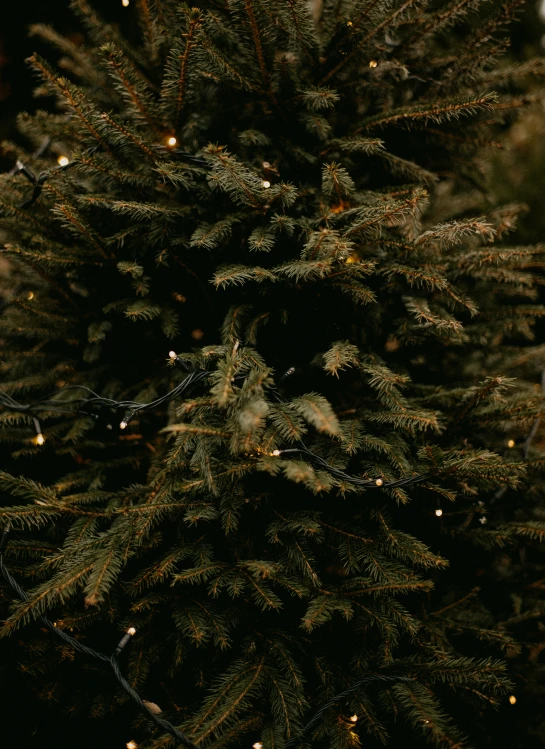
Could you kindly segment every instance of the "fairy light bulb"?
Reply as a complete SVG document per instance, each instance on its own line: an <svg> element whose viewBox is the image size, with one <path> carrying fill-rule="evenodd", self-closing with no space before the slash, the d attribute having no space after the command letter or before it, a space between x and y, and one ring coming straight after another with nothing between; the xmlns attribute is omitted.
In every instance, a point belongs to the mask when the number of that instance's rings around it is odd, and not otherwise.
<svg viewBox="0 0 545 749"><path fill-rule="evenodd" d="M371 60L369 63L369 67L372 68L376 68L378 64L379 63L375 60Z"/></svg>
<svg viewBox="0 0 545 749"><path fill-rule="evenodd" d="M509 696L509 701L511 705L512 705L516 704L517 700L517 699L514 695L510 695L512 696Z"/></svg>
<svg viewBox="0 0 545 749"><path fill-rule="evenodd" d="M36 436L33 441L36 445L42 446L45 442L45 438L41 430L41 427L38 419L33 416L33 421L36 433Z"/></svg>
<svg viewBox="0 0 545 749"><path fill-rule="evenodd" d="M123 7L128 7L130 3L130 0L121 0L121 3ZM134 749L135 746L136 748L136 744L133 743L135 742L130 742L134 744L134 747L129 747L129 749ZM129 746L128 744L127 746Z"/></svg>
<svg viewBox="0 0 545 749"><path fill-rule="evenodd" d="M27 295L27 300L30 301L34 299L34 294L31 290Z"/></svg>
<svg viewBox="0 0 545 749"><path fill-rule="evenodd" d="M276 449L273 451L272 451L271 455L276 457L280 456L281 452L280 450Z"/></svg>
<svg viewBox="0 0 545 749"><path fill-rule="evenodd" d="M376 478L375 484L378 488L379 487L383 486L384 482L383 479L379 478L377 480Z"/></svg>
<svg viewBox="0 0 545 749"><path fill-rule="evenodd" d="M133 627L129 627L126 631L122 638L119 642L116 649L116 655L120 654L122 650L136 633L136 629Z"/></svg>
<svg viewBox="0 0 545 749"><path fill-rule="evenodd" d="M171 147L172 147L176 146L177 142L177 141L176 137L172 136L169 136L167 140L167 145Z"/></svg>
<svg viewBox="0 0 545 749"><path fill-rule="evenodd" d="M128 424L127 423L125 420L122 420L120 423L120 429L122 429L122 430L126 428Z"/></svg>
<svg viewBox="0 0 545 749"><path fill-rule="evenodd" d="M177 357L177 355L175 351L171 350L169 353L169 358L173 360L175 360Z"/></svg>
<svg viewBox="0 0 545 749"><path fill-rule="evenodd" d="M356 715L352 715L349 720L353 723L356 723L358 719L358 716Z"/></svg>
<svg viewBox="0 0 545 749"><path fill-rule="evenodd" d="M263 745L261 742L256 742L252 745L252 749L262 749Z"/></svg>
<svg viewBox="0 0 545 749"><path fill-rule="evenodd" d="M439 508L435 510L435 514L437 517L441 517L443 513L443 510Z"/></svg>
<svg viewBox="0 0 545 749"><path fill-rule="evenodd" d="M60 155L57 160L58 164L62 167L68 165L69 161L68 157L64 155Z"/></svg>
<svg viewBox="0 0 545 749"><path fill-rule="evenodd" d="M133 740L130 741L126 743L126 748L129 749L138 749L138 744ZM122 0L124 6L129 4L129 0Z"/></svg>
<svg viewBox="0 0 545 749"><path fill-rule="evenodd" d="M270 188L271 184L270 181L266 180L263 180L262 183L263 188L267 189Z"/></svg>
<svg viewBox="0 0 545 749"><path fill-rule="evenodd" d="M507 443L508 448L514 448L515 446L515 441L513 439L509 439Z"/></svg>

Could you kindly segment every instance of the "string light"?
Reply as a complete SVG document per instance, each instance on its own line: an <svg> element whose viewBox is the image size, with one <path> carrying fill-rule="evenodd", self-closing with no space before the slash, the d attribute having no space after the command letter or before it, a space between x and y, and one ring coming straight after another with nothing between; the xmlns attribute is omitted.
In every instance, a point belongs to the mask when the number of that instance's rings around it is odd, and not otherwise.
<svg viewBox="0 0 545 749"><path fill-rule="evenodd" d="M277 449L273 450L275 451L272 451L271 455L277 457L281 455L281 450Z"/></svg>
<svg viewBox="0 0 545 749"><path fill-rule="evenodd" d="M439 508L435 510L435 514L437 517L441 517L443 513L443 510Z"/></svg>
<svg viewBox="0 0 545 749"><path fill-rule="evenodd" d="M375 60L371 60L369 63L369 67L372 68L376 68L378 64L379 63Z"/></svg>
<svg viewBox="0 0 545 749"><path fill-rule="evenodd" d="M509 701L511 705L512 705L516 704L517 700L517 699L514 695L510 695L512 696L509 696Z"/></svg>
<svg viewBox="0 0 545 749"><path fill-rule="evenodd" d="M124 430L128 425L128 423L125 419L120 422L120 429Z"/></svg>
<svg viewBox="0 0 545 749"><path fill-rule="evenodd" d="M375 481L376 486L379 487L383 486L384 482L383 479L379 478Z"/></svg>
<svg viewBox="0 0 545 749"><path fill-rule="evenodd" d="M116 649L116 655L118 655L136 633L136 629L133 627L129 627L126 631L121 640L120 640Z"/></svg>
<svg viewBox="0 0 545 749"><path fill-rule="evenodd" d="M45 443L45 438L41 430L40 424L37 418L33 417L33 421L35 428L36 432L36 436L34 439L34 444L41 446Z"/></svg>
<svg viewBox="0 0 545 749"><path fill-rule="evenodd" d="M358 719L358 716L356 715L352 715L349 720L353 723L356 723Z"/></svg>
<svg viewBox="0 0 545 749"><path fill-rule="evenodd" d="M133 740L130 741L126 743L126 748L129 749L138 749L138 744ZM129 0L122 0L124 6L129 4Z"/></svg>
<svg viewBox="0 0 545 749"><path fill-rule="evenodd" d="M511 439L507 442L508 449L509 448L514 448L516 443L515 444L515 440Z"/></svg>
<svg viewBox="0 0 545 749"><path fill-rule="evenodd" d="M26 210L36 203L42 192L45 182L56 172L56 168L41 173L37 176L18 159L15 166L8 174L11 176L21 173L35 186L31 197L18 205L19 210ZM197 157L193 154L177 149L173 154L177 158L186 159L206 169L212 168L204 159ZM59 163L62 168L72 168L81 163L81 160L77 159L70 161L64 155L58 158ZM83 155L89 156L93 154L98 150L96 146L85 150ZM35 156L43 155L42 147L35 152ZM49 138L46 145L50 144Z"/></svg>
<svg viewBox="0 0 545 749"><path fill-rule="evenodd" d="M486 516L482 516L479 520L479 522L483 525L487 523L487 519Z"/></svg>
<svg viewBox="0 0 545 749"><path fill-rule="evenodd" d="M31 290L27 295L27 300L30 301L34 299L34 294Z"/></svg>
<svg viewBox="0 0 545 749"><path fill-rule="evenodd" d="M266 188L270 188L271 184L268 180L264 180L262 183L263 188L268 189Z"/></svg>
<svg viewBox="0 0 545 749"><path fill-rule="evenodd" d="M176 146L177 142L177 141L176 137L172 136L169 136L167 140L167 145L171 147L172 147Z"/></svg>
<svg viewBox="0 0 545 749"><path fill-rule="evenodd" d="M85 645L61 629L55 628L52 622L43 615L39 615L40 621L51 631L77 651L109 664L123 689L154 722L184 745L188 749L199 749L185 734L167 721L159 717L154 710L148 708L146 704L122 674L115 656L107 656ZM398 681L412 683L414 679L403 676L391 676L380 674L373 674L360 680L341 693L335 696L319 710L297 735L288 740L285 745L285 749L292 748L317 720L328 710L340 700L347 697L364 684L377 681L382 682ZM4 527L3 533L0 537L0 572L3 578L16 593L21 600L28 601L28 596L5 566L3 555L10 529L9 524ZM263 749L262 742L253 743L253 749ZM129 742L125 745L131 749L137 746L135 742ZM134 627L130 627L125 636L131 636L129 632L136 633ZM517 700L513 697L509 699L513 703Z"/></svg>
<svg viewBox="0 0 545 749"><path fill-rule="evenodd" d="M172 351L169 352L169 358L173 360L174 360L178 357L177 356L176 352L172 350Z"/></svg>
<svg viewBox="0 0 545 749"><path fill-rule="evenodd" d="M130 3L130 0L121 0L121 3L123 7L128 7ZM129 749L132 749L130 746Z"/></svg>

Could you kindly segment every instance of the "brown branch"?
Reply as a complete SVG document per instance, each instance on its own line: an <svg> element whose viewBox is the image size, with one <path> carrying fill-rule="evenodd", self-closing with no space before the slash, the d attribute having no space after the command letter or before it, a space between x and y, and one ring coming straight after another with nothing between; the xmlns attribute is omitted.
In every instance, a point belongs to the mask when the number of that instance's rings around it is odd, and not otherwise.
<svg viewBox="0 0 545 749"><path fill-rule="evenodd" d="M187 76L187 70L190 52L194 44L193 40L197 29L202 25L202 16L199 16L199 18L192 20L189 31L186 35L186 45L184 54L179 56L181 63L180 72L178 80L178 84L176 104L176 109L175 122L177 123L184 101L185 88Z"/></svg>

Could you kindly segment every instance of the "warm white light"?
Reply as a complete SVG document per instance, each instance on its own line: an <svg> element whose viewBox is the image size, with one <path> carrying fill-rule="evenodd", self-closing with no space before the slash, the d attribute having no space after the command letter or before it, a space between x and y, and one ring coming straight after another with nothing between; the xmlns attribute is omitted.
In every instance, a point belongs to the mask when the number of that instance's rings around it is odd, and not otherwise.
<svg viewBox="0 0 545 749"><path fill-rule="evenodd" d="M177 142L177 141L176 137L172 136L170 136L167 140L167 144L171 147L172 147L176 146Z"/></svg>
<svg viewBox="0 0 545 749"><path fill-rule="evenodd" d="M513 705L516 704L517 700L517 698L513 695L512 694L509 698L509 703Z"/></svg>
<svg viewBox="0 0 545 749"><path fill-rule="evenodd" d="M443 516L442 515L443 513L442 509L439 508L435 510L435 513L437 517Z"/></svg>
<svg viewBox="0 0 545 749"><path fill-rule="evenodd" d="M132 740L126 743L126 745L127 749L138 749L138 744L134 741ZM129 0L122 0L124 6L129 4Z"/></svg>
<svg viewBox="0 0 545 749"><path fill-rule="evenodd" d="M516 443L515 442L513 439L510 439L507 444L508 447L510 448L514 448Z"/></svg>
<svg viewBox="0 0 545 749"><path fill-rule="evenodd" d="M63 167L67 165L68 165L69 161L68 157L64 156L66 155L60 155L57 160L59 165Z"/></svg>
<svg viewBox="0 0 545 749"><path fill-rule="evenodd" d="M264 180L262 183L263 188L270 188L271 184L268 180Z"/></svg>
<svg viewBox="0 0 545 749"><path fill-rule="evenodd" d="M358 719L358 716L356 715L352 715L349 720L353 723L356 723Z"/></svg>
<svg viewBox="0 0 545 749"><path fill-rule="evenodd" d="M176 352L172 350L172 351L169 352L169 355L170 359L174 360L178 357L177 356Z"/></svg>
<svg viewBox="0 0 545 749"><path fill-rule="evenodd" d="M127 635L128 634L132 636L133 636L136 634L136 630L134 627L130 627L127 631Z"/></svg>
<svg viewBox="0 0 545 749"><path fill-rule="evenodd" d="M281 452L281 451L277 449L272 452L273 457L274 456L280 456Z"/></svg>
<svg viewBox="0 0 545 749"><path fill-rule="evenodd" d="M261 742L257 742L252 745L252 749L262 749L263 745Z"/></svg>
<svg viewBox="0 0 545 749"><path fill-rule="evenodd" d="M34 293L32 291L27 294L27 300L32 301L34 297Z"/></svg>
<svg viewBox="0 0 545 749"><path fill-rule="evenodd" d="M376 60L371 60L369 63L369 67L372 68L376 68L378 64Z"/></svg>
<svg viewBox="0 0 545 749"><path fill-rule="evenodd" d="M42 433L38 433L35 439L35 443L40 446L42 446L45 442L45 438L43 434Z"/></svg>
<svg viewBox="0 0 545 749"><path fill-rule="evenodd" d="M120 427L121 429L125 429L127 427L127 423L124 419L122 422L121 420Z"/></svg>
<svg viewBox="0 0 545 749"><path fill-rule="evenodd" d="M381 486L382 486L384 482L383 481L381 478L378 478L375 482L376 486L380 487Z"/></svg>
<svg viewBox="0 0 545 749"><path fill-rule="evenodd" d="M123 7L128 7L130 2L130 0L121 0L121 3ZM133 747L129 748L132 749L132 748ZM130 742L133 743L135 742ZM134 746L136 746L135 744Z"/></svg>

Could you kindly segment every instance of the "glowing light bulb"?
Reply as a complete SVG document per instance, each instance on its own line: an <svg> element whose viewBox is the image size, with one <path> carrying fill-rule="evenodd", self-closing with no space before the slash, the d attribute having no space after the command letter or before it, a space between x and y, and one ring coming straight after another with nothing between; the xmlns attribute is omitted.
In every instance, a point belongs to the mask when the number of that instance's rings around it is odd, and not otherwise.
<svg viewBox="0 0 545 749"><path fill-rule="evenodd" d="M263 188L270 188L271 184L268 180L264 180L262 183Z"/></svg>
<svg viewBox="0 0 545 749"><path fill-rule="evenodd" d="M127 427L127 423L124 419L120 424L120 429L125 429Z"/></svg>
<svg viewBox="0 0 545 749"><path fill-rule="evenodd" d="M27 294L27 300L32 301L34 297L34 293L32 291Z"/></svg>
<svg viewBox="0 0 545 749"><path fill-rule="evenodd" d="M69 161L68 157L64 156L66 155L62 155L58 157L57 161L60 166L63 167L67 165L68 165Z"/></svg>
<svg viewBox="0 0 545 749"><path fill-rule="evenodd" d="M172 350L172 351L169 352L169 355L170 359L174 360L178 357L177 356L176 352Z"/></svg>
<svg viewBox="0 0 545 749"><path fill-rule="evenodd" d="M376 68L378 64L379 63L375 60L371 60L369 63L369 67L372 68Z"/></svg>
<svg viewBox="0 0 545 749"><path fill-rule="evenodd" d="M177 142L177 141L176 137L172 136L170 136L167 140L167 142L168 146L172 147L176 146Z"/></svg>
<svg viewBox="0 0 545 749"><path fill-rule="evenodd" d="M514 448L516 443L515 442L513 439L511 439L507 442L507 446L510 448Z"/></svg>
<svg viewBox="0 0 545 749"><path fill-rule="evenodd" d="M441 517L443 513L442 509L439 508L435 510L435 514L437 517Z"/></svg>
<svg viewBox="0 0 545 749"><path fill-rule="evenodd" d="M263 745L261 742L257 742L252 745L252 749L262 749Z"/></svg>
<svg viewBox="0 0 545 749"><path fill-rule="evenodd" d="M121 3L123 7L128 7L130 3L130 0L121 0ZM133 747L129 748L132 749L132 748ZM133 743L135 742L130 742ZM135 744L134 746L136 746Z"/></svg>
<svg viewBox="0 0 545 749"><path fill-rule="evenodd" d="M45 438L43 434L42 433L38 433L35 439L35 443L40 446L42 446L45 442Z"/></svg>
<svg viewBox="0 0 545 749"><path fill-rule="evenodd" d="M356 723L358 719L358 716L356 715L352 715L349 720L353 723Z"/></svg>
<svg viewBox="0 0 545 749"><path fill-rule="evenodd" d="M375 481L375 485L378 487L382 486L384 482L383 479L379 478Z"/></svg>
<svg viewBox="0 0 545 749"><path fill-rule="evenodd" d="M276 457L280 456L281 452L280 450L276 449L277 450L272 451L271 455Z"/></svg>
<svg viewBox="0 0 545 749"><path fill-rule="evenodd" d="M132 740L126 743L126 748L129 749L138 749L138 744L134 741ZM122 0L124 6L129 4L129 0Z"/></svg>
<svg viewBox="0 0 545 749"><path fill-rule="evenodd" d="M127 634L131 635L129 636L134 636L136 633L136 629L133 627L129 627L127 631Z"/></svg>
<svg viewBox="0 0 545 749"><path fill-rule="evenodd" d="M517 700L517 698L513 695L512 694L509 698L509 701L511 705L512 705L516 704Z"/></svg>
<svg viewBox="0 0 545 749"><path fill-rule="evenodd" d="M352 27L353 26L353 22L349 21L348 21L346 25L349 27Z"/></svg>

